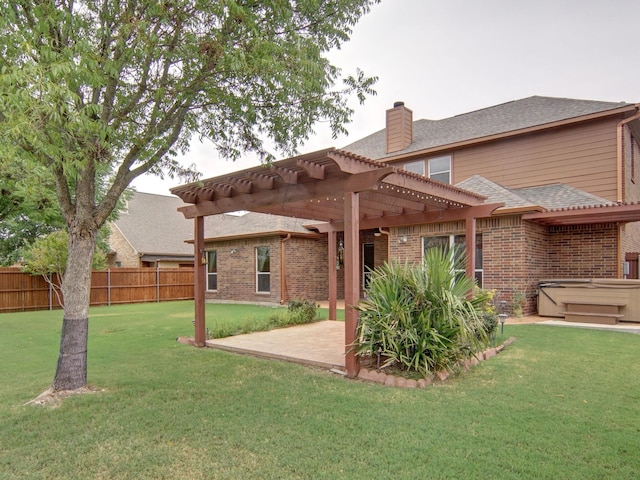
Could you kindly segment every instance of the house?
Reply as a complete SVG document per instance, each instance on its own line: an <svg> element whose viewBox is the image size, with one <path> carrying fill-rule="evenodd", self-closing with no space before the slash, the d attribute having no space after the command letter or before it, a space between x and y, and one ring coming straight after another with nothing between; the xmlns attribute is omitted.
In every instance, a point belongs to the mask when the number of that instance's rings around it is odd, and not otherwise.
<svg viewBox="0 0 640 480"><path fill-rule="evenodd" d="M110 223L109 247L111 251L108 257L110 267L140 268L145 267L166 268L193 267L193 247L184 242L193 234L193 222L186 219L176 210L184 204L179 198L139 192L134 192L120 211L118 219Z"/></svg>
<svg viewBox="0 0 640 480"><path fill-rule="evenodd" d="M328 149L171 189L189 206L180 208L186 218L195 219L195 251L217 250L219 266L223 260L217 238L205 237L204 219L212 215L241 209L302 219L307 230L324 236L315 240L319 248L305 259L314 261L308 272L323 272L307 280L318 285L309 290L325 291L332 307L337 296L354 306L364 293L368 270L387 260L420 261L426 248L436 245L465 245L467 274L475 276L483 287L497 290L498 297L513 308L517 302L525 314L535 313L538 282L549 278L621 278L635 275L631 263L640 250L640 207L639 170L640 105L543 97L531 97L444 119L413 121L412 111L400 101L386 112L386 128L338 150ZM256 234L243 279L218 272L216 283L218 293L224 283L231 291L239 281L248 282L258 293L264 273L276 278L288 269L289 261L271 246L268 267L261 258L262 236ZM353 338L358 313L347 307L345 331L348 345ZM226 237L223 254L233 251L234 238ZM217 295L202 288L201 299ZM355 366L347 355L347 370L353 373Z"/></svg>
<svg viewBox="0 0 640 480"><path fill-rule="evenodd" d="M206 217L205 234L210 246L197 260L207 263L207 296L213 300L258 303L283 303L292 298L322 299L327 296L327 270L324 262L317 266L318 260L327 254L325 237L304 227L309 220L243 211ZM192 268L194 259L193 236L193 222L186 219L177 209L185 205L178 197L136 192L125 203L116 221L112 222L109 243L111 250L109 261L111 267ZM254 245L259 245L264 268L270 263L271 251L283 259L273 273L264 271L256 275L252 261ZM260 277L260 288L255 288L256 277ZM218 274L225 280L218 287Z"/></svg>
<svg viewBox="0 0 640 480"><path fill-rule="evenodd" d="M482 194L491 202L505 202L489 216L479 221L477 233L476 276L483 286L497 290L501 298L511 303L517 294L526 296L525 313L536 312L536 286L541 279L560 278L637 278L637 259L633 269L629 264L640 250L640 225L637 213L640 198L639 105L535 96L440 120L412 120L412 112L400 101L386 113L386 128L348 146L346 150ZM401 227L394 233L408 236L411 249L393 255L397 258L419 259L425 247L436 242L456 242L456 236L464 235L464 225L435 222Z"/></svg>

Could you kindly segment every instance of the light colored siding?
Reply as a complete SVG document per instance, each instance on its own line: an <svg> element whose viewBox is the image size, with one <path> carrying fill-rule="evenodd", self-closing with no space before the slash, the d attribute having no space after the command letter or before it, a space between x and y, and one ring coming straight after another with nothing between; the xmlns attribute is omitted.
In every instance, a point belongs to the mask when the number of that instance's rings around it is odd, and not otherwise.
<svg viewBox="0 0 640 480"><path fill-rule="evenodd" d="M589 123L542 133L536 133L513 139L505 139L478 146L460 149L453 152L453 183L457 183L477 173L495 182L511 188L515 188L560 183L564 183L610 200L616 201L616 119Z"/></svg>

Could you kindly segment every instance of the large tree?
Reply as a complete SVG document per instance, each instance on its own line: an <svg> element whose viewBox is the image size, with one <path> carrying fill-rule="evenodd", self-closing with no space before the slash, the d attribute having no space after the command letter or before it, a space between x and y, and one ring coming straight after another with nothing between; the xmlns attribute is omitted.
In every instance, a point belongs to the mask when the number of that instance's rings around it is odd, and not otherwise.
<svg viewBox="0 0 640 480"><path fill-rule="evenodd" d="M352 112L347 103L351 93L363 99L376 81L361 74L341 80L341 72L327 60L327 52L347 41L355 23L377 0L44 0L33 2L22 0L0 0L0 157L4 163L24 159L46 168L55 185L57 198L69 233L69 254L62 288L65 302L59 359L52 389L68 390L86 386L88 318L91 264L97 234L131 181L145 172L189 177L194 172L180 165L175 154L186 151L194 134L211 139L222 157L233 160L246 151L255 151L265 160L272 158L264 142L269 141L280 155L292 153L311 134L315 121L328 121L335 135L342 131ZM100 178L109 178L104 195L99 195Z"/></svg>

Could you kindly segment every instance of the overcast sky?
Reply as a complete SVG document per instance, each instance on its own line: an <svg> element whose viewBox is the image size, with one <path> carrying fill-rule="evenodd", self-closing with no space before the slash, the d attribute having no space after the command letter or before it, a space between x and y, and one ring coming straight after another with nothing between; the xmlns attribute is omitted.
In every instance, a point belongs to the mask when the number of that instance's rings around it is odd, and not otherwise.
<svg viewBox="0 0 640 480"><path fill-rule="evenodd" d="M640 0L384 0L355 26L350 42L330 55L332 62L342 68L345 75L355 74L356 68L364 69L365 74L378 76L377 96L369 98L363 106L354 101L354 119L347 127L350 136L333 140L325 126L319 125L313 138L301 149L301 153L332 147L341 147L383 128L386 109L391 108L395 101L402 101L412 110L414 119L439 119L534 95L633 103L640 103L640 55L638 51L638 24L640 16ZM206 178L258 165L254 156L234 163L218 159L210 145L195 142L183 161L188 164L195 163ZM180 181L147 176L134 181L137 191L165 194Z"/></svg>

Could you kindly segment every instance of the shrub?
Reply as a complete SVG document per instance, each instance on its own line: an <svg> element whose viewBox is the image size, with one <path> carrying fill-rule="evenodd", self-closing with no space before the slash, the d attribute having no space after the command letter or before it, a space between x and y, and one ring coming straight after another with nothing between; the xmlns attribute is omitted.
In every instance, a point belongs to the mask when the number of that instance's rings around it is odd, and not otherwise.
<svg viewBox="0 0 640 480"><path fill-rule="evenodd" d="M492 338L497 330L499 319L493 300L495 296L496 291L486 289L476 288L474 292L474 296L472 302L480 314L482 331L478 334L481 339L483 335L488 338Z"/></svg>
<svg viewBox="0 0 640 480"><path fill-rule="evenodd" d="M304 324L313 322L316 318L318 305L311 301L304 299L294 299L289 301L287 310L290 315L292 324Z"/></svg>
<svg viewBox="0 0 640 480"><path fill-rule="evenodd" d="M469 357L483 348L488 342L480 313L482 301L467 301L467 294L474 286L474 281L459 273L463 257L452 250L434 248L427 251L423 263L412 266L408 264L385 264L373 272L367 291L368 298L359 304L360 319L358 327L357 343L354 347L358 356L376 356L379 352L385 360L383 366L393 365L425 375L430 372L445 369L452 370L461 359Z"/></svg>

